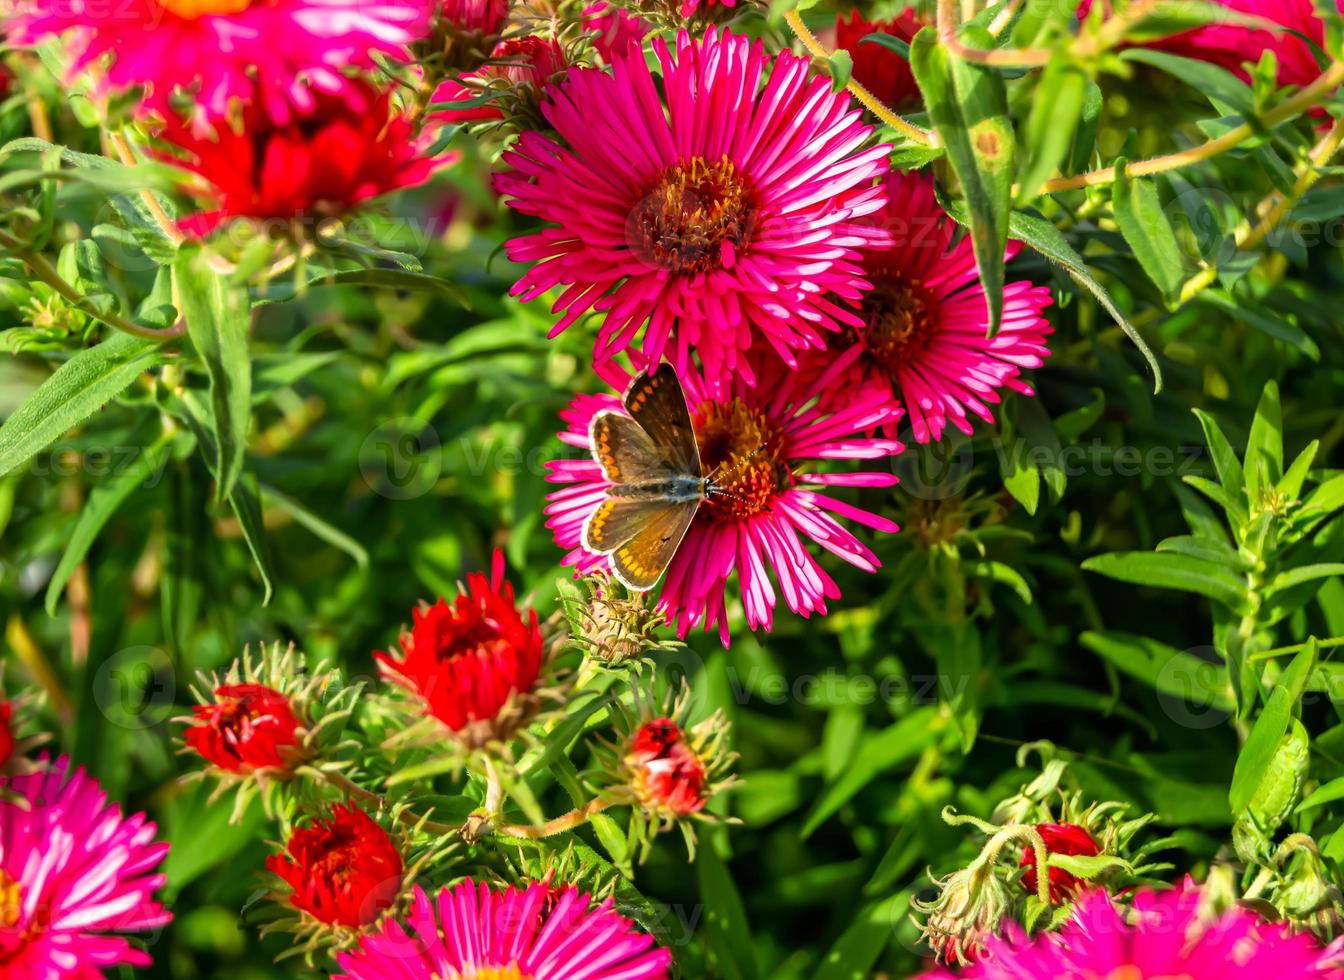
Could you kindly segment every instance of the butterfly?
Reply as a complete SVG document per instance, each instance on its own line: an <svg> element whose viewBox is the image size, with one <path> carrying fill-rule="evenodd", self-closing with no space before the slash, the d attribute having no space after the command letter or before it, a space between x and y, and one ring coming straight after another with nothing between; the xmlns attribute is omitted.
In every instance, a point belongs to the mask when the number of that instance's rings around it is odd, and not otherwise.
<svg viewBox="0 0 1344 980"><path fill-rule="evenodd" d="M614 576L631 590L647 591L657 583L679 548L702 502L715 493L726 493L702 467L698 445L684 391L672 365L665 363L635 375L622 397L626 412L601 411L592 418L589 433L593 456L611 485L605 497L584 523L581 541L588 551L608 555Z"/></svg>

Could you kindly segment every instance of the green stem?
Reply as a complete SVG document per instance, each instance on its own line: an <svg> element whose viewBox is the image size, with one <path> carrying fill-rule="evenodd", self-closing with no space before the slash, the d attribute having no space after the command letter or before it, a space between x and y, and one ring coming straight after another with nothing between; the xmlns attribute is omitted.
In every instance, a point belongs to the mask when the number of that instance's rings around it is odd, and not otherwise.
<svg viewBox="0 0 1344 980"><path fill-rule="evenodd" d="M32 271L34 276L49 286L71 305L100 322L119 331L150 341L161 342L181 336L185 331L185 323L180 319L172 328L158 329L142 326L113 313L100 313L87 307L85 297L61 276L54 266L41 254L28 250L22 241L5 231L0 231L0 246L10 251Z"/></svg>
<svg viewBox="0 0 1344 980"><path fill-rule="evenodd" d="M914 142L927 146L935 145L934 135L912 124L886 106L862 85L851 79L845 87L855 98L881 120ZM806 25L795 9L785 13L785 21L811 55L827 61L832 55Z"/></svg>

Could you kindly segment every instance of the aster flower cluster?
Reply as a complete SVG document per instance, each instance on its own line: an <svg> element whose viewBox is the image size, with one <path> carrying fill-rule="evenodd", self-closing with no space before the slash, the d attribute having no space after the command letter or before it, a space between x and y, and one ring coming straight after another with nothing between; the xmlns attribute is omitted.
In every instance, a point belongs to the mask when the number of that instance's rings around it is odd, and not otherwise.
<svg viewBox="0 0 1344 980"><path fill-rule="evenodd" d="M612 883L592 861L571 859L573 836L593 819L628 811L631 840L642 842L641 858L659 833L680 826L693 850L691 822L714 821L708 806L731 784L730 726L720 713L698 720L689 692L658 694L657 682L628 684L625 671L657 646L637 644L622 657L599 657L559 616L543 620L516 596L497 551L488 572L470 572L456 594L417 607L395 650L371 654L383 680L371 691L344 682L340 673L279 645L239 660L224 675L201 679L193 714L183 718L183 750L219 782L216 794L235 792L235 822L258 794L284 838L265 862L270 885L246 913L267 933L284 932L312 963L330 952L344 977L497 976L651 980L668 976L670 953L613 907ZM594 766L570 788L584 795L571 811L546 820L523 779L535 754L568 750L572 735L555 732L569 708L586 700L606 708L612 733L592 739ZM448 775L454 783L451 797L435 790L435 780ZM608 611L613 625L628 620L621 608Z"/></svg>

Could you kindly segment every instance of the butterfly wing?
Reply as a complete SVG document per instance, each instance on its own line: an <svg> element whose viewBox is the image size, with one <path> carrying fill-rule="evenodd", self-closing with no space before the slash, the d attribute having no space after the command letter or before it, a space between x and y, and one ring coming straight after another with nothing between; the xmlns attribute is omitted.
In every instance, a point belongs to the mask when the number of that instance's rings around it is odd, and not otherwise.
<svg viewBox="0 0 1344 980"><path fill-rule="evenodd" d="M663 362L655 370L642 372L633 379L623 398L628 413L643 429L659 452L664 466L680 476L701 477L702 471L698 448L691 417L683 389L672 365Z"/></svg>
<svg viewBox="0 0 1344 980"><path fill-rule="evenodd" d="M629 540L614 550L610 556L612 570L618 580L634 591L647 591L657 583L675 555L690 526L699 506L698 499L684 502L658 504L651 520Z"/></svg>
<svg viewBox="0 0 1344 980"><path fill-rule="evenodd" d="M668 454L657 446L647 431L631 417L616 412L605 411L595 414L590 424L589 434L593 457L600 465L607 480L614 484L636 484L665 481L678 474L669 464Z"/></svg>

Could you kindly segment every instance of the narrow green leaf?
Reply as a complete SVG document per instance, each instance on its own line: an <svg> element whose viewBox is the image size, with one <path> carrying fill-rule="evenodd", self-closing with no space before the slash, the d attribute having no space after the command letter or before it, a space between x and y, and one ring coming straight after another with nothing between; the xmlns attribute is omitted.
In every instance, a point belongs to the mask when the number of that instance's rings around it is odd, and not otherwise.
<svg viewBox="0 0 1344 980"><path fill-rule="evenodd" d="M713 840L706 840L698 850L694 864L700 897L705 909L704 927L729 980L754 980L758 975L751 938L751 930L738 889L717 851Z"/></svg>
<svg viewBox="0 0 1344 980"><path fill-rule="evenodd" d="M1145 586L1176 589L1200 594L1220 603L1235 612L1244 612L1249 609L1245 581L1221 565L1170 552L1122 552L1095 556L1083 562L1082 568L1119 580Z"/></svg>
<svg viewBox="0 0 1344 980"><path fill-rule="evenodd" d="M1279 494L1290 501L1295 501L1299 498L1307 476L1314 461L1320 446L1319 440L1313 440L1302 451L1288 468L1276 488Z"/></svg>
<svg viewBox="0 0 1344 980"><path fill-rule="evenodd" d="M1118 631L1096 632L1087 631L1079 637L1080 643L1119 669L1156 690L1202 709L1212 709L1228 713L1235 711L1235 701L1228 686L1226 673L1220 666L1150 638Z"/></svg>
<svg viewBox="0 0 1344 980"><path fill-rule="evenodd" d="M127 498L139 487L146 483L165 461L168 453L169 441L165 439L149 447L139 450L134 460L124 469L99 481L92 489L80 512L77 522L55 571L49 581L45 597L45 605L48 615L54 616L60 595L77 567L83 561L95 539L110 518Z"/></svg>
<svg viewBox="0 0 1344 980"><path fill-rule="evenodd" d="M263 500L287 514L296 522L310 531L317 537L349 555L361 569L368 567L369 557L366 549L350 536L305 508L298 502L274 488L263 484L258 484Z"/></svg>
<svg viewBox="0 0 1344 980"><path fill-rule="evenodd" d="M1296 656L1280 678L1252 729L1238 756L1229 793L1229 802L1235 815L1249 806L1288 730L1294 706L1300 698L1317 658L1317 645L1313 638Z"/></svg>
<svg viewBox="0 0 1344 980"><path fill-rule="evenodd" d="M873 780L888 770L917 756L934 736L931 725L937 709L924 705L881 732L871 736L862 742L852 765L824 790L805 821L801 836L807 838L842 806L856 795Z"/></svg>
<svg viewBox="0 0 1344 980"><path fill-rule="evenodd" d="M138 375L159 362L160 349L149 342L118 333L91 348L79 352L54 372L9 418L0 429L0 476L11 472L63 434L78 425L130 385Z"/></svg>
<svg viewBox="0 0 1344 980"><path fill-rule="evenodd" d="M1344 777L1339 777L1321 785L1304 799L1296 808L1297 813L1314 807L1344 799Z"/></svg>
<svg viewBox="0 0 1344 980"><path fill-rule="evenodd" d="M974 252L987 299L991 337L1000 328L1003 310L1004 262L1011 202L1015 144L1002 76L991 69L955 59L939 41L933 28L925 28L911 41L911 67L923 94L926 107L966 198ZM981 27L966 31L963 41L975 45L989 35Z"/></svg>
<svg viewBox="0 0 1344 980"><path fill-rule="evenodd" d="M1042 186L1054 173L1069 154L1073 146L1075 129L1082 114L1089 84L1088 76L1061 50L1050 62L1042 73L1034 95L1025 133L1028 161L1020 176L1017 200L1019 204L1030 202L1037 197Z"/></svg>
<svg viewBox="0 0 1344 980"><path fill-rule="evenodd" d="M1152 181L1132 181L1125 174L1125 159L1116 162L1116 179L1113 189L1112 203L1117 224L1144 271L1167 299L1175 298L1184 280L1184 262L1173 230Z"/></svg>
<svg viewBox="0 0 1344 980"><path fill-rule="evenodd" d="M1242 466L1226 437L1217 423L1211 416L1199 409L1193 409L1194 413L1202 426L1214 466L1223 489L1244 508L1244 499L1246 480Z"/></svg>
<svg viewBox="0 0 1344 980"><path fill-rule="evenodd" d="M246 289L230 286L225 278L211 271L201 248L184 248L173 268L175 291L192 342L204 362L210 381L211 417L218 455L216 460L217 500L228 500L241 472L251 417L251 367L248 348L250 313Z"/></svg>
<svg viewBox="0 0 1344 980"><path fill-rule="evenodd" d="M1256 498L1261 489L1275 486L1281 477L1283 468L1283 455L1282 414L1278 386L1272 379L1266 384L1258 405L1251 428L1243 463L1246 486L1252 500Z"/></svg>
<svg viewBox="0 0 1344 980"><path fill-rule="evenodd" d="M1267 591L1271 593L1283 591L1305 583L1325 578L1344 576L1344 564L1338 563L1319 563L1288 570L1279 574L1270 582Z"/></svg>
<svg viewBox="0 0 1344 980"><path fill-rule="evenodd" d="M1162 390L1162 373L1155 356L1136 328L1118 307L1109 293L1096 279L1082 258L1052 223L1037 215L1024 212L1015 212L1010 216L1009 225L1012 237L1028 244L1046 259L1059 265L1106 310L1138 349L1148 364L1154 378L1154 394Z"/></svg>
<svg viewBox="0 0 1344 980"><path fill-rule="evenodd" d="M909 912L910 891L902 891L892 896L869 903L862 907L824 957L811 972L809 980L864 980L872 975L872 968L888 945L896 938L897 929Z"/></svg>

